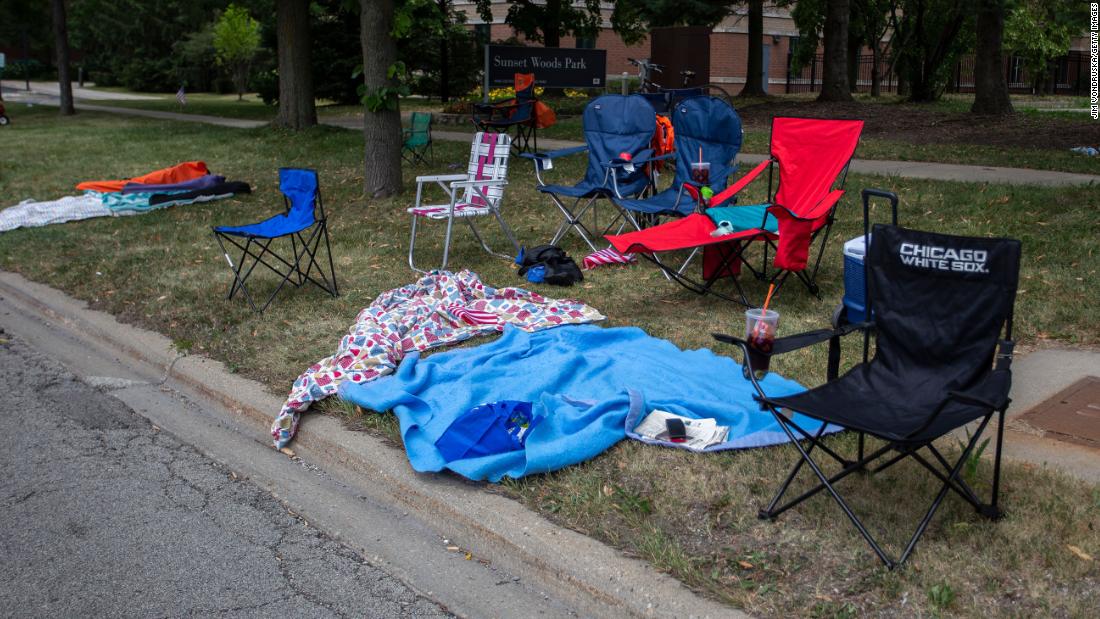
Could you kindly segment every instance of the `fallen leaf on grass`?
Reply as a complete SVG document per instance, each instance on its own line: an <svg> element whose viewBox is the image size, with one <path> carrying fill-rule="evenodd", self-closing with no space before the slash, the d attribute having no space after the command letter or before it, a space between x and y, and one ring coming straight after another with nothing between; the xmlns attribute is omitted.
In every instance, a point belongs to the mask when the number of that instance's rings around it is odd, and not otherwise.
<svg viewBox="0 0 1100 619"><path fill-rule="evenodd" d="M748 570L748 569L752 569L755 567L750 562L742 560L738 560L738 565L742 568Z"/></svg>
<svg viewBox="0 0 1100 619"><path fill-rule="evenodd" d="M1078 547L1073 545L1067 545L1067 548L1075 555L1081 559L1087 561L1092 561L1093 557L1089 554L1085 552Z"/></svg>

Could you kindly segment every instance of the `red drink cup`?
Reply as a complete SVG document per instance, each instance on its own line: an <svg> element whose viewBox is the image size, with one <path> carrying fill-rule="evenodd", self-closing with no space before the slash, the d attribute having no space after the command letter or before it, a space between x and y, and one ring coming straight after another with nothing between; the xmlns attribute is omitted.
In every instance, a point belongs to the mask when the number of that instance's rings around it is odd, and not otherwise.
<svg viewBox="0 0 1100 619"><path fill-rule="evenodd" d="M746 360L746 375L750 364L757 380L762 379L768 372L770 365L770 354L773 348L779 316L777 311L752 308L745 311L746 322L745 339L748 344L749 354Z"/></svg>

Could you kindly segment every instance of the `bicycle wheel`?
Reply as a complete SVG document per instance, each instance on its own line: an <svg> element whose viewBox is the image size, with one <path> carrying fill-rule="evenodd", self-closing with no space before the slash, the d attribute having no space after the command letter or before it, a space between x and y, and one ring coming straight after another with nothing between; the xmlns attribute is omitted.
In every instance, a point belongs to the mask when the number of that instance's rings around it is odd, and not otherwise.
<svg viewBox="0 0 1100 619"><path fill-rule="evenodd" d="M708 83L700 87L703 90L704 94L721 99L732 107L735 107L733 98L724 87L716 83Z"/></svg>

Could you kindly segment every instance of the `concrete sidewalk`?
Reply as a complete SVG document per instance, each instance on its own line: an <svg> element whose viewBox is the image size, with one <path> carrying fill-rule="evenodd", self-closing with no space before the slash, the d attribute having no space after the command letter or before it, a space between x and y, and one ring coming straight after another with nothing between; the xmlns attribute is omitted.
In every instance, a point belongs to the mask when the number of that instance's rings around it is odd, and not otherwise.
<svg viewBox="0 0 1100 619"><path fill-rule="evenodd" d="M1100 184L1100 175L1004 167L966 165L910 161L853 159L850 172L861 174L945 181L1062 187ZM76 107L83 110L186 122L195 122L233 128L256 128L268 124L263 121L249 120L92 104L79 102ZM57 105L56 95L45 93L5 90L14 102L28 102L46 105ZM353 130L362 130L362 119L353 117L321 119L321 124ZM433 137L437 140L467 142L471 139L469 132L434 130ZM544 138L538 141L542 150L553 150L583 145L576 141ZM765 159L763 154L741 153L737 162L754 165Z"/></svg>

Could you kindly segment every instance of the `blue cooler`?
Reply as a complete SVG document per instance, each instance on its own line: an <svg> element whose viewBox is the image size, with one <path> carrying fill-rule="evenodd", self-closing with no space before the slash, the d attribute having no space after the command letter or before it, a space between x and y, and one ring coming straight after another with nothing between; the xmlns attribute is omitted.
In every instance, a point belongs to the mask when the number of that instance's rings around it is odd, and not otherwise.
<svg viewBox="0 0 1100 619"><path fill-rule="evenodd" d="M867 320L866 315L865 284L864 259L866 253L865 237L860 236L845 242L843 250L844 260L844 291L843 304L846 310L846 316L849 323L857 323ZM866 238L870 241L870 234Z"/></svg>

